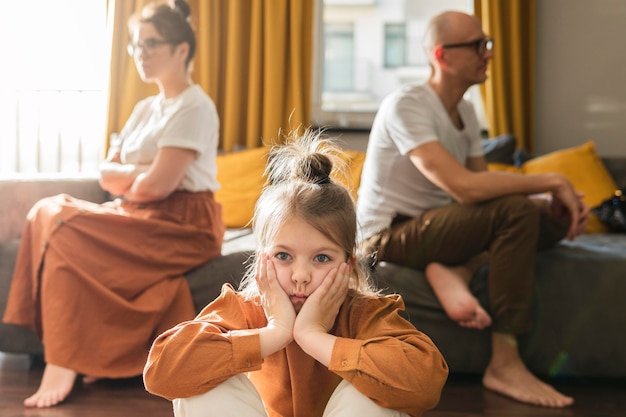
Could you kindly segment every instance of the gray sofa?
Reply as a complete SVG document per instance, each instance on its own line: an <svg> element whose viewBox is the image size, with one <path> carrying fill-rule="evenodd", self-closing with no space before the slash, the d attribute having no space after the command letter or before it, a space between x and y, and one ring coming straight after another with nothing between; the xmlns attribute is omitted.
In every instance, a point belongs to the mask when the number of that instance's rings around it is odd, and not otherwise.
<svg viewBox="0 0 626 417"><path fill-rule="evenodd" d="M575 242L563 242L554 248L539 254L536 264L535 300L532 311L535 324L534 330L520 339L520 350L528 366L536 373L549 377L572 376L626 378L626 265L626 235L606 234L582 235ZM380 286L403 295L406 305L406 314L416 327L430 336L446 357L452 372L482 373L490 355L490 332L463 329L448 319L421 272L382 262L373 274ZM0 313L4 311L24 216L35 201L45 196L65 192L77 197L99 202L107 198L93 178L61 178L49 180L31 178L23 180L0 180L0 191L5 197L0 204ZM251 230L228 230L222 256L188 273L187 278L198 310L217 296L223 282L238 283L254 245ZM40 355L43 347L27 329L0 323L0 351ZM626 187L626 158L604 158L605 164L620 187ZM482 268L472 282L472 292L487 306L486 268Z"/></svg>

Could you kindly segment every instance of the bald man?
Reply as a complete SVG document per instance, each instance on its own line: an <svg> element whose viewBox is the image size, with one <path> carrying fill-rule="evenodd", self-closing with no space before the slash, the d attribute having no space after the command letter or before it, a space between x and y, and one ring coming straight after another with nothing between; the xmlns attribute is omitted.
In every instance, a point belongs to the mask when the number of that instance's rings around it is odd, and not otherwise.
<svg viewBox="0 0 626 417"><path fill-rule="evenodd" d="M517 348L517 335L531 330L530 309L532 298L535 253L565 238L573 239L585 229L589 208L581 201L582 197L565 177L557 174L526 175L487 171L480 140L480 129L474 109L463 97L470 86L485 82L494 41L484 33L480 22L476 17L460 12L448 11L434 17L428 25L423 43L433 72L425 84L400 88L382 102L371 130L357 203L363 249L382 260L423 270L446 313L461 326L476 329L490 328L492 332L492 355L483 378L483 384L487 388L526 403L550 407L564 407L573 403L573 398L563 395L533 375L522 361ZM489 283L490 313L483 308L469 290L469 282L475 270L485 262L489 264Z"/></svg>

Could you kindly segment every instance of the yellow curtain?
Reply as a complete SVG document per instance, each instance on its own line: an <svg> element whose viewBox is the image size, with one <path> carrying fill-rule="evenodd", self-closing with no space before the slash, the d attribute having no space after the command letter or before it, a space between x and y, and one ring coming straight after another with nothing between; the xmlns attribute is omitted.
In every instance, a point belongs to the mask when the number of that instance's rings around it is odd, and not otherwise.
<svg viewBox="0 0 626 417"><path fill-rule="evenodd" d="M194 62L192 77L215 101L220 118L220 147L227 151L243 147L248 148L261 146L263 142L274 143L279 137L279 132L310 125L310 117L313 11L314 0L189 0L198 46ZM119 131L138 100L156 91L153 86L147 86L142 83L125 48L128 38L126 23L129 16L149 1L146 0L109 0L109 18L113 22L111 76L108 133Z"/></svg>
<svg viewBox="0 0 626 417"><path fill-rule="evenodd" d="M486 114L489 122L491 136L509 133L515 134L518 146L532 151L534 146L533 129L534 123L535 13L535 0L474 0L475 15L481 20L484 31L494 38L494 57L490 65L489 78L482 88Z"/></svg>
<svg viewBox="0 0 626 417"><path fill-rule="evenodd" d="M127 53L126 45L130 39L127 27L128 18L135 12L147 4L149 0L107 0L107 23L109 36L110 54L110 76L107 109L108 114L107 123L107 131L105 148L108 150L110 135L121 130L135 105L140 99L158 93L158 88L153 84L144 83L139 76L135 68L133 60Z"/></svg>
<svg viewBox="0 0 626 417"><path fill-rule="evenodd" d="M263 142L272 143L278 138L280 130L284 131L309 125L310 121L313 9L314 0L190 0L191 7L198 19L197 28L199 52L194 73L199 83L216 102L221 121L220 135L223 150L231 150L240 147L259 147Z"/></svg>

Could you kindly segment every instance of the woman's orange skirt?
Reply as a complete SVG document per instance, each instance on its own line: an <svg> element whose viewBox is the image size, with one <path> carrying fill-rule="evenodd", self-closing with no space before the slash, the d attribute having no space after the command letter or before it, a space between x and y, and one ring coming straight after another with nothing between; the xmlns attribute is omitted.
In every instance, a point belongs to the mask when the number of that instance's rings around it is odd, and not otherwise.
<svg viewBox="0 0 626 417"><path fill-rule="evenodd" d="M225 227L222 220L221 205L215 201L211 192L195 193L180 191L159 202L137 204L120 200L99 204L78 200L64 194L40 200L29 212L16 264L3 321L31 328L43 341L45 362L74 370L82 374L100 377L127 377L141 374L154 337L178 323L193 318L196 313L184 273L220 255Z"/></svg>

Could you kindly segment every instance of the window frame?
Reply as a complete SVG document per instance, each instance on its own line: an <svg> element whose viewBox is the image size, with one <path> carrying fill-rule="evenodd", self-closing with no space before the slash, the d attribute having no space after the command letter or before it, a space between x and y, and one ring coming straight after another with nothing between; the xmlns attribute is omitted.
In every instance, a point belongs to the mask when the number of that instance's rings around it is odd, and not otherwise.
<svg viewBox="0 0 626 417"><path fill-rule="evenodd" d="M324 100L324 58L325 54L324 35L324 0L316 0L314 14L312 87L311 98L311 121L314 126L336 130L357 131L366 131L370 129L381 100L395 89L404 84L425 82L430 74L430 68L421 51L410 51L418 41L417 34L419 25L409 19L402 21L391 18L381 19L382 25L404 23L406 40L405 61L407 65L391 67L385 66L384 35L384 29L382 35L380 52L381 66L376 68L386 71L393 71L399 81L396 86L383 94L373 93L375 102L359 107L348 108L336 103L330 103ZM480 86L472 86L465 95L475 106L481 129L487 129L487 123L480 90ZM367 11L375 13L374 7L386 0L377 0L364 4L354 5L342 4L342 10ZM473 0L458 0L465 5L464 10L471 13L473 9ZM443 7L433 13L424 15L425 22ZM355 55L355 67L359 65L358 51ZM333 6L343 2L339 0L335 1L330 0ZM416 7L413 3L405 7ZM421 45L421 32L418 40Z"/></svg>

